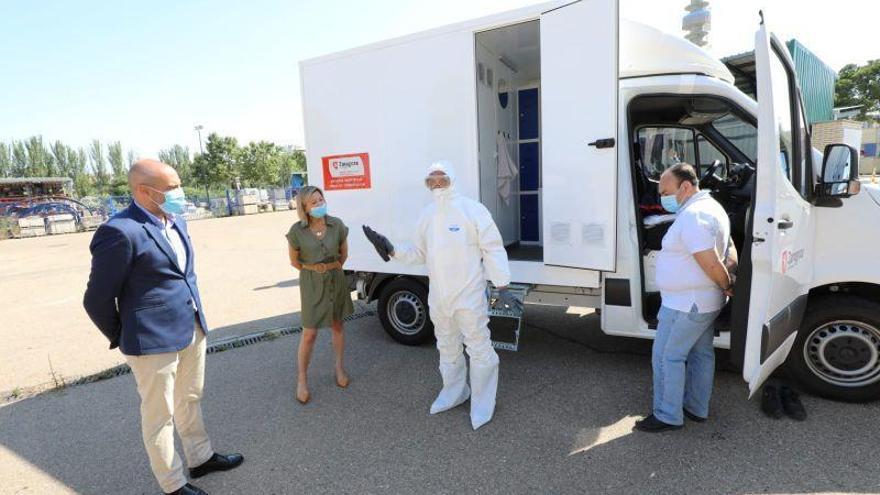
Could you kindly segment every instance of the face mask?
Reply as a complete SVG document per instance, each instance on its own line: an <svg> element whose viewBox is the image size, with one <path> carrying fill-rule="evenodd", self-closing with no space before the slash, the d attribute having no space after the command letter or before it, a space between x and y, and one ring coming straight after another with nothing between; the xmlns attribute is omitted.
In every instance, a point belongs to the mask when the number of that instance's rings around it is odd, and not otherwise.
<svg viewBox="0 0 880 495"><path fill-rule="evenodd" d="M328 205L324 204L313 208L309 211L309 215L315 218L322 218L327 215L327 206Z"/></svg>
<svg viewBox="0 0 880 495"><path fill-rule="evenodd" d="M451 193L451 189L448 187L443 188L437 188L430 190L435 200L437 200L448 197Z"/></svg>
<svg viewBox="0 0 880 495"><path fill-rule="evenodd" d="M671 213L675 213L679 210L680 206L676 198L676 195L668 195L660 197L662 207L667 211Z"/></svg>
<svg viewBox="0 0 880 495"><path fill-rule="evenodd" d="M667 211L671 213L676 213L680 208L680 204L677 199L677 194L681 187L680 185L679 188L674 194L670 195L666 195L661 197L661 204L663 208Z"/></svg>
<svg viewBox="0 0 880 495"><path fill-rule="evenodd" d="M164 202L160 204L156 203L164 212L173 215L179 215L184 213L186 201L185 200L185 193L181 187L176 188L162 193L164 196ZM161 193L161 191L154 189L153 190Z"/></svg>

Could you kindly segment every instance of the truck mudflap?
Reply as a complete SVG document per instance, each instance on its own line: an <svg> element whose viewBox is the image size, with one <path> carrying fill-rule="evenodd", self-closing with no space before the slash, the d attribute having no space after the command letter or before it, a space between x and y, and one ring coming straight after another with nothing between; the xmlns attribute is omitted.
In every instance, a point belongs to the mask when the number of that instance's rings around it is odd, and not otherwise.
<svg viewBox="0 0 880 495"><path fill-rule="evenodd" d="M489 328L493 347L500 350L517 351L519 347L519 340L523 315L525 306L523 304L519 310L502 308L494 309L490 307L489 312ZM515 295L518 300L523 303L531 287L530 285L512 284L508 286L508 290ZM498 297L498 292L496 288L490 286L488 296L490 301Z"/></svg>

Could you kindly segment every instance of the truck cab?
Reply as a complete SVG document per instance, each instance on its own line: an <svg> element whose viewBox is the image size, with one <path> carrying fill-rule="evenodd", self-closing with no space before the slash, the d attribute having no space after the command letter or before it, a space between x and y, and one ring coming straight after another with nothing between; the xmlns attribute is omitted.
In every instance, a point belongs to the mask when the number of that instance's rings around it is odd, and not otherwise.
<svg viewBox="0 0 880 495"><path fill-rule="evenodd" d="M663 235L673 219L660 209L656 190L660 172L680 160L697 166L701 188L709 190L728 212L733 240L740 255L735 294L716 323L716 347L730 348L733 362L741 367L751 395L784 362L790 375L816 394L844 400L867 400L880 397L880 320L876 316L880 270L865 267L866 247L880 240L876 229L858 228L859 219L878 219L877 203L859 191L856 151L843 144L830 145L823 153L813 149L794 66L784 45L761 23L756 36L757 102L732 85L733 77L721 63L693 51L693 45L675 38L646 40L647 31L621 38L621 53L639 54L638 46L660 47L667 58L652 55L654 70L638 63L621 68L618 136L629 145L618 150L619 176L629 175L630 192L620 191L618 232L628 232L630 241L618 243L618 259L637 260L619 274L641 282L630 297L640 309L638 317L616 305L603 298L603 331L624 336L639 328L639 337L653 333L661 298L653 283L654 261ZM703 66L699 74L685 74L688 64ZM839 241L846 232L853 243Z"/></svg>
<svg viewBox="0 0 880 495"><path fill-rule="evenodd" d="M442 157L458 165L457 190L482 202L493 215L507 247L514 281L524 288L526 303L600 308L602 331L614 335L653 339L660 296L653 279L654 263L665 230L674 219L660 210L656 184L664 169L682 160L698 167L701 188L709 190L727 211L740 262L734 296L716 324L715 347L728 348L752 395L780 365L812 392L841 400L880 399L880 265L868 263L868 247L880 243L880 229L865 228L880 215L880 192L861 193L856 152L843 144L813 151L797 78L788 51L756 17L756 100L737 89L727 67L690 42L618 18L617 0L556 1L301 62L309 177L324 177L328 202L349 225L369 224L398 242L405 242L430 194L420 187L425 164ZM431 338L425 270L381 261L364 238L356 233L349 240L351 255L347 268L362 299L378 301L378 314L387 333L404 344L420 344ZM338 156L355 157L357 177L334 178L328 163ZM337 74L374 74L378 77L341 77Z"/></svg>

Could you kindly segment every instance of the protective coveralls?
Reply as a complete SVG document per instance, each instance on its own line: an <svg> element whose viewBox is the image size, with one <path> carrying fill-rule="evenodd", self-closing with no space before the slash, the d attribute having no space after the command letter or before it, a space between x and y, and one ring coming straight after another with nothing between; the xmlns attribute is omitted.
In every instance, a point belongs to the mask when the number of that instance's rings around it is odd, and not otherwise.
<svg viewBox="0 0 880 495"><path fill-rule="evenodd" d="M495 409L499 361L490 339L486 278L497 287L506 287L510 282L510 270L501 235L488 210L481 203L459 195L454 190L454 172L448 162L437 162L429 167L427 175L440 170L450 178L450 187L432 190L434 201L424 209L418 222L413 244L395 246L394 259L409 264L426 264L429 278L429 298L430 316L435 328L443 387L430 409L431 415L459 406L470 397L472 426L475 430L491 420ZM463 351L463 343L470 358L470 388L467 382L467 366Z"/></svg>

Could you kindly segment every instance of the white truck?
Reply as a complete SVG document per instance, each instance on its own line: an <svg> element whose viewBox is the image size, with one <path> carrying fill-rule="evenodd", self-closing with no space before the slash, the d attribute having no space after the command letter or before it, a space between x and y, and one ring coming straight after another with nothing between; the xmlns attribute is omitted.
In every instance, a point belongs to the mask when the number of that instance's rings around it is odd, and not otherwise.
<svg viewBox="0 0 880 495"><path fill-rule="evenodd" d="M798 83L788 51L761 21L755 36L757 102L735 87L731 71L697 46L643 25L619 20L617 0L580 0L542 4L304 61L300 65L310 182L324 187L331 210L351 226L349 269L361 299L376 300L384 329L399 342L418 345L431 337L425 268L383 262L358 228L367 223L397 242L410 240L420 211L431 200L422 180L427 163L443 158L457 165L457 192L479 200L492 212L507 246L514 281L528 289L526 303L600 308L602 330L611 335L653 338L660 299L653 277L655 256L670 219L658 209L657 184L661 170L680 160L698 165L701 183L728 211L741 261L734 296L716 323L716 347L728 349L753 394L775 369L785 362L789 373L814 394L855 402L880 398L880 264L868 255L880 245L880 189L858 181L858 154L847 145L831 145L822 154L812 149ZM505 152L517 166L513 171L498 164Z"/></svg>

